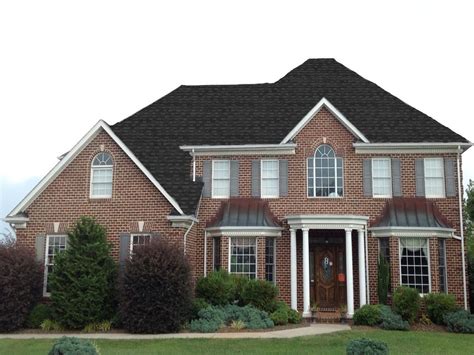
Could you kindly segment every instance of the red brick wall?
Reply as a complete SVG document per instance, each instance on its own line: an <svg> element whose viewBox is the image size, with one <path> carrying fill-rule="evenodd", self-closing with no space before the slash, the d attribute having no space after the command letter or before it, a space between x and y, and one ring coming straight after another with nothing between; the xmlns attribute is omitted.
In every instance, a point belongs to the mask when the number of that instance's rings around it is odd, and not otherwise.
<svg viewBox="0 0 474 355"><path fill-rule="evenodd" d="M67 230L81 215L94 216L98 222L106 227L108 238L113 244L113 255L118 260L119 246L119 234L125 232L133 233L138 231L138 221L144 221L144 232L157 232L183 248L183 229L172 228L170 222L165 218L170 214L172 207L166 199L130 159L110 137L107 133L101 131L37 198L28 208L27 212L30 220L26 229L17 229L18 242L34 248L36 235L53 233L53 222L60 222L60 231ZM112 155L114 162L112 199L93 199L89 198L90 184L91 161L96 154L101 151L101 144L104 150ZM195 250L194 244L190 250ZM190 240L195 241L195 237Z"/></svg>
<svg viewBox="0 0 474 355"><path fill-rule="evenodd" d="M457 157L453 154L356 154L352 145L355 141L354 136L327 111L323 109L300 132L295 139L297 146L295 155L281 156L277 158L288 160L288 196L275 199L268 199L271 210L284 224L284 230L277 242L277 256L276 277L282 299L290 302L290 239L288 226L285 222L285 216L296 214L350 214L368 216L370 226L382 211L387 199L366 197L363 194L362 171L363 159L378 156L397 158L401 160L402 194L406 197L415 197L415 159L422 157ZM307 198L306 158L313 155L316 147L326 141L335 149L338 155L344 157L344 198ZM461 304L462 298L462 278L460 254L460 241L450 239L447 243L448 289L450 293L454 293ZM201 204L197 237L202 241L197 243L197 274L203 274L203 237L205 225L214 216L222 201L221 199L203 198ZM241 197L251 197L251 168L252 160L275 157L269 156L242 156L227 156L219 159L234 159L240 160L239 185ZM377 270L378 240L369 234L368 245L370 298L372 303L377 302ZM441 212L452 224L459 236L458 202L457 197L433 199ZM302 306L302 255L301 234L299 230L297 234L298 280L298 303ZM398 239L391 238L392 263L392 281L396 287L399 281L398 260ZM353 244L354 275L356 306L358 301L357 233L353 233ZM204 157L196 157L196 172L198 176L202 175L202 164L204 160L218 159L212 156ZM208 237L208 260L207 268L210 272L213 264L209 261L212 255L212 243ZM227 249L222 247L223 266L227 268L227 254ZM432 241L429 246L433 253L436 248L436 241ZM437 277L437 272L432 264L432 278ZM437 281L432 280L433 291L437 290ZM437 258L432 258L432 263L436 262Z"/></svg>

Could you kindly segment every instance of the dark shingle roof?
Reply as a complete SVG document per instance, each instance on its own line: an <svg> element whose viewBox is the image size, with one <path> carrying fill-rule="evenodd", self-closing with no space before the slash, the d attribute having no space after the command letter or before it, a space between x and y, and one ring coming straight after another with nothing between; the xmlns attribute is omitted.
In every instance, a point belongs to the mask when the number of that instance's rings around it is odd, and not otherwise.
<svg viewBox="0 0 474 355"><path fill-rule="evenodd" d="M115 124L112 128L128 147L176 200L185 213L193 213L199 199L202 184L189 182L191 156L179 149L179 145L198 145L202 144L217 145L279 143L314 106L325 96L342 114L372 142L467 142L465 139L426 115L403 102L373 83L363 78L333 59L310 59L273 84L182 86L123 121Z"/></svg>

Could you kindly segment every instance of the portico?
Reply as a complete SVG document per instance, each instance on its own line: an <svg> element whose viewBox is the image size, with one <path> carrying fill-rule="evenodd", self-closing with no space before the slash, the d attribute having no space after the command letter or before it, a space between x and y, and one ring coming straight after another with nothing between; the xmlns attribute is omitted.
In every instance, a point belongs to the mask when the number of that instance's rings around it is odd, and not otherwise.
<svg viewBox="0 0 474 355"><path fill-rule="evenodd" d="M357 234L359 293L359 298L361 306L367 303L367 256L367 223L369 218L365 216L351 215L294 215L286 217L290 231L290 252L291 304L292 309L298 310L298 277L302 277L303 293L303 317L311 317L311 292L310 287L312 282L319 282L311 279L310 260L310 230L344 230L344 241L345 267L342 268L342 258L338 266L346 272L340 274L339 281L345 279L345 286L347 305L347 317L352 318L354 311L354 286L353 263L352 232L356 230ZM330 253L326 256L322 255L321 265L317 265L325 275L334 274L338 271L333 269L336 264L335 256ZM297 231L299 228L302 232L302 275L298 275L297 244Z"/></svg>

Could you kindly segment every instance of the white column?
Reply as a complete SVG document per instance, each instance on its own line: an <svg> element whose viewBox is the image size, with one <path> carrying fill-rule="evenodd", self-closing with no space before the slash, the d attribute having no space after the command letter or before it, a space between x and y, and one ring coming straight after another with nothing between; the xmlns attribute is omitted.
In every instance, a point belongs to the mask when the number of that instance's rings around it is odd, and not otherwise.
<svg viewBox="0 0 474 355"><path fill-rule="evenodd" d="M291 240L290 249L290 254L291 286L291 308L297 311L297 258L296 235L296 229L290 229L290 236Z"/></svg>
<svg viewBox="0 0 474 355"><path fill-rule="evenodd" d="M352 246L352 229L345 229L345 236L346 258L346 280L347 302L347 314L348 318L352 318L354 311L354 303L353 280L353 269Z"/></svg>
<svg viewBox="0 0 474 355"><path fill-rule="evenodd" d="M303 317L311 317L310 302L310 283L309 260L309 228L302 228L303 240L303 297Z"/></svg>
<svg viewBox="0 0 474 355"><path fill-rule="evenodd" d="M367 303L366 296L366 274L365 251L364 235L365 236L364 230L360 229L358 232L358 257L359 275L359 279L360 305L361 307Z"/></svg>

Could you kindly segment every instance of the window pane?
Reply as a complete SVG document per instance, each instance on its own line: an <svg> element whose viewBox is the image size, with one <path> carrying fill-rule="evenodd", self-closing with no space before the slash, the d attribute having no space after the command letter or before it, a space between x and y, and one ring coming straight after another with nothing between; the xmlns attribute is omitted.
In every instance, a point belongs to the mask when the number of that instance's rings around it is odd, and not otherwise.
<svg viewBox="0 0 474 355"><path fill-rule="evenodd" d="M279 160L261 160L262 168L261 175L261 197L278 197L279 193Z"/></svg>
<svg viewBox="0 0 474 355"><path fill-rule="evenodd" d="M229 161L213 161L213 179L212 184L213 196L222 197L228 197L230 194L230 165Z"/></svg>
<svg viewBox="0 0 474 355"><path fill-rule="evenodd" d="M231 257L231 272L235 274L241 275L250 278L256 278L256 256L255 252L256 248L256 238L231 238L231 249L230 253Z"/></svg>
<svg viewBox="0 0 474 355"><path fill-rule="evenodd" d="M308 186L308 196L312 197L316 196L325 197L337 197L343 195L343 159L336 157L333 149L328 145L325 144L318 147L313 158L308 158L308 172L307 176ZM314 164L314 172L312 168Z"/></svg>
<svg viewBox="0 0 474 355"><path fill-rule="evenodd" d="M425 191L426 197L444 197L444 160L441 158L425 158L424 161L425 185Z"/></svg>
<svg viewBox="0 0 474 355"><path fill-rule="evenodd" d="M273 238L266 238L265 243L265 276L266 280L271 282L275 282L275 239Z"/></svg>
<svg viewBox="0 0 474 355"><path fill-rule="evenodd" d="M421 238L400 238L400 269L402 281L402 285L418 289L419 293L428 293L430 288L429 282L430 278L428 264L428 258L429 252L427 239Z"/></svg>
<svg viewBox="0 0 474 355"><path fill-rule="evenodd" d="M391 196L391 159L382 159L378 158L376 159L372 159L372 178L373 192L373 196Z"/></svg>

